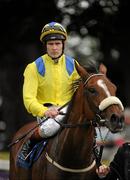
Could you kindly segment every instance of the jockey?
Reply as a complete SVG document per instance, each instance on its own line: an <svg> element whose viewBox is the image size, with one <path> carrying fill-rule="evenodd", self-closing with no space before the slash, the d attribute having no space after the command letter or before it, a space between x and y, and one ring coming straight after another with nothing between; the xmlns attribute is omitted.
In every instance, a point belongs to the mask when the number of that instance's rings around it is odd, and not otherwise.
<svg viewBox="0 0 130 180"><path fill-rule="evenodd" d="M27 154L28 148L26 148L32 140L39 140L43 138L47 138L52 136L56 134L61 126L54 120L57 116L59 121L61 118L61 114L60 116L58 108L69 102L74 92L74 88L72 88L73 82L81 77L76 70L75 63L79 65L77 61L71 57L64 54L65 43L67 38L67 33L64 27L60 23L52 22L45 25L41 31L40 40L43 44L43 46L45 53L34 61L26 66L24 73L23 94L23 99L25 107L27 111L37 118L38 124L45 119L43 118L49 118L45 122L39 125L35 130L31 136L30 141L26 142L27 144L24 145L24 153ZM67 111L64 108L63 111Z"/></svg>

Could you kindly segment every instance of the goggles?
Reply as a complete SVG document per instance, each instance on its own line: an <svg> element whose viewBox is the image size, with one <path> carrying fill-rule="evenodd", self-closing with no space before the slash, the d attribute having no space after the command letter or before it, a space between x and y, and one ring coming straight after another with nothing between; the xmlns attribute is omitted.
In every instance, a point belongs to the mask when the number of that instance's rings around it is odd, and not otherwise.
<svg viewBox="0 0 130 180"><path fill-rule="evenodd" d="M41 42L43 42L46 38L47 35L54 34L59 34L64 36L64 39L68 38L67 37L67 33L64 27L60 24L55 22L52 22L48 24L43 27L40 38Z"/></svg>
<svg viewBox="0 0 130 180"><path fill-rule="evenodd" d="M52 22L48 24L43 27L42 32L43 33L49 31L56 31L54 30L59 31L66 33L66 31L64 27L58 23Z"/></svg>

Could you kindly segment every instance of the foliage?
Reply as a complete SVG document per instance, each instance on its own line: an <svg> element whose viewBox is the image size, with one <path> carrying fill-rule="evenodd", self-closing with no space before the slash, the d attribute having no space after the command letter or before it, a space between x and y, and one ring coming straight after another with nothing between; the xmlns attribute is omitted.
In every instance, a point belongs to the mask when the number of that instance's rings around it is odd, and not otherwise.
<svg viewBox="0 0 130 180"><path fill-rule="evenodd" d="M1 151L0 154L0 159L4 160L8 160L9 158L9 152L6 151L6 152Z"/></svg>

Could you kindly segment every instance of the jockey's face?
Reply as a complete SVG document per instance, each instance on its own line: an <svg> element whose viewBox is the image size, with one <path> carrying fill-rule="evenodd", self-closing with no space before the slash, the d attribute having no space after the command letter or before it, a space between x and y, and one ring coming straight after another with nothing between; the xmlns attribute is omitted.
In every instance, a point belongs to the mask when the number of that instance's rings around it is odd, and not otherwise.
<svg viewBox="0 0 130 180"><path fill-rule="evenodd" d="M63 48L63 44L62 40L51 40L47 41L47 54L53 59L55 59L61 56L62 54Z"/></svg>

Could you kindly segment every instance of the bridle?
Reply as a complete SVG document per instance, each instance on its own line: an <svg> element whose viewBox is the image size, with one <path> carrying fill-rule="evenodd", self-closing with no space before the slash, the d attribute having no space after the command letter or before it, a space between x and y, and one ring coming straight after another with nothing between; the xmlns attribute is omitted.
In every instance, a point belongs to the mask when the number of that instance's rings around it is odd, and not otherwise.
<svg viewBox="0 0 130 180"><path fill-rule="evenodd" d="M117 106L118 104L121 108L123 112L124 108L121 101L115 96L110 96L106 98L102 101L100 103L98 107L97 107L94 105L89 97L89 96L86 95L87 99L89 103L90 108L94 110L92 111L95 112L95 116L92 120L81 123L71 124L61 122L54 120L63 128L69 128L84 127L91 126L89 125L97 126L97 123L100 123L102 120L101 113L107 108L111 105L117 104ZM92 78L98 76L104 76L104 74L93 74L89 76L85 81L83 85L84 85L84 88ZM60 112L61 115L65 115L65 113Z"/></svg>

